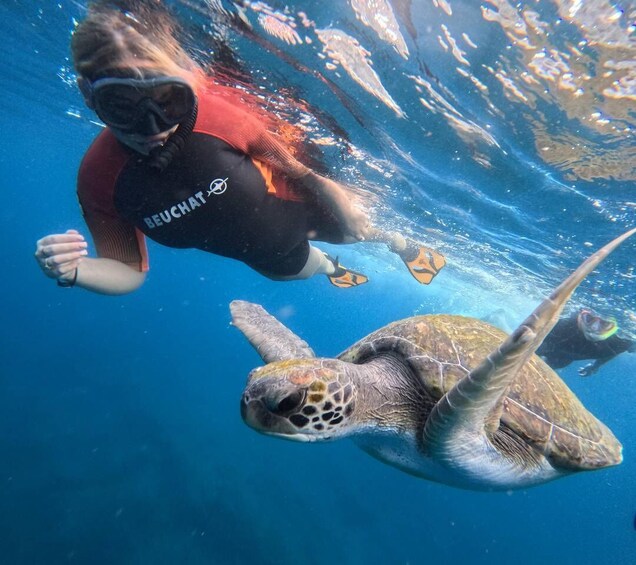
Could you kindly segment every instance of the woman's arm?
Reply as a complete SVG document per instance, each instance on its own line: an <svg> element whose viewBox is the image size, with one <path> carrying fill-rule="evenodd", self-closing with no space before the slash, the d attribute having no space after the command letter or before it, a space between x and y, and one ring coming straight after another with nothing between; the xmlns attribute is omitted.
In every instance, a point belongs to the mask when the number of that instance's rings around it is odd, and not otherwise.
<svg viewBox="0 0 636 565"><path fill-rule="evenodd" d="M75 285L96 293L111 295L120 295L130 293L138 289L144 282L146 277L146 273L138 271L121 262L115 260L103 258L85 258L78 267L77 278Z"/></svg>
<svg viewBox="0 0 636 565"><path fill-rule="evenodd" d="M343 186L331 180L316 173L301 163L271 134L257 120L247 120L251 127L250 135L244 134L247 141L247 153L254 158L264 161L273 167L287 175L295 185L302 189L308 190L341 221L344 230L351 242L359 241L365 239L369 225L369 221L366 213L353 205L351 196Z"/></svg>
<svg viewBox="0 0 636 565"><path fill-rule="evenodd" d="M63 234L53 234L46 236L38 241L36 247L35 258L43 272L47 277L58 280L63 286L78 286L97 293L112 295L119 295L132 292L140 287L145 280L145 274L119 261L105 258L87 258L87 244L83 236L77 230L69 230Z"/></svg>

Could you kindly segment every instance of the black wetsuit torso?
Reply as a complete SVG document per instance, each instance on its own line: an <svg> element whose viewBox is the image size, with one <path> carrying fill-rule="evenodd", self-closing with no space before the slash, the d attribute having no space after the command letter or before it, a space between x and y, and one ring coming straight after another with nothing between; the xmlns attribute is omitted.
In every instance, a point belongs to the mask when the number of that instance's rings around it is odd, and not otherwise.
<svg viewBox="0 0 636 565"><path fill-rule="evenodd" d="M170 247L195 248L240 260L258 270L280 276L296 275L303 267L309 254L308 233L312 231L321 239L336 242L343 236L335 227L333 219L316 207L305 202L282 199L268 192L265 180L250 157L216 137L195 131L189 137L184 147L165 170L160 173L149 167L145 158L132 157L118 176L114 194L114 204L118 213L154 241Z"/></svg>
<svg viewBox="0 0 636 565"><path fill-rule="evenodd" d="M536 352L553 368L562 368L577 360L608 360L631 349L634 345L633 341L614 335L605 340L596 342L588 340L578 326L577 317L560 319Z"/></svg>

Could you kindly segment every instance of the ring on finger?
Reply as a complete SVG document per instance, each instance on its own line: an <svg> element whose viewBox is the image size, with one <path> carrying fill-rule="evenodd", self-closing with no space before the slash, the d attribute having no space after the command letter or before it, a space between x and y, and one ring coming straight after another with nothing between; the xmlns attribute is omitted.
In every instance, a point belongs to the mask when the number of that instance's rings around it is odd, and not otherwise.
<svg viewBox="0 0 636 565"><path fill-rule="evenodd" d="M47 257L44 262L44 265L45 269L50 270L52 268L50 264L49 263L49 258Z"/></svg>

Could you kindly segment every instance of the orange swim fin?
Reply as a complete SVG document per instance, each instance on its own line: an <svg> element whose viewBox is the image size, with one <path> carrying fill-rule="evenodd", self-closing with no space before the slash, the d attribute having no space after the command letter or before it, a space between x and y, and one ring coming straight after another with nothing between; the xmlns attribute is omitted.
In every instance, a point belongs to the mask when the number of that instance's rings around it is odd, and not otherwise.
<svg viewBox="0 0 636 565"><path fill-rule="evenodd" d="M347 288L360 285L368 282L368 277L362 274L347 268L341 265L337 257L334 259L325 253L325 257L330 261L331 261L335 268L335 272L331 275L327 275L331 284L340 288Z"/></svg>
<svg viewBox="0 0 636 565"><path fill-rule="evenodd" d="M434 278L445 265L446 261L443 255L432 249L415 243L409 243L405 250L397 253L406 265L412 275L419 283L427 285L431 283Z"/></svg>

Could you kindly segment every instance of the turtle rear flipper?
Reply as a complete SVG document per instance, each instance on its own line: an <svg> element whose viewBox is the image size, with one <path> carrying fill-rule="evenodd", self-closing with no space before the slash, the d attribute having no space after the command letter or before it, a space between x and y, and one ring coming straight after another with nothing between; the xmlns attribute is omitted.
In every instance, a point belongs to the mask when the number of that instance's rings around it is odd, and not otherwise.
<svg viewBox="0 0 636 565"><path fill-rule="evenodd" d="M240 330L259 354L265 363L291 359L314 358L315 354L308 344L266 311L262 306L244 301L235 300L230 303L230 309L232 316L232 324Z"/></svg>
<svg viewBox="0 0 636 565"><path fill-rule="evenodd" d="M547 298L534 311L498 348L440 399L431 412L423 431L423 439L426 446L446 460L453 460L453 466L472 467L470 443L475 440L489 443L488 434L497 430L504 405L503 400L511 384L521 368L531 357L555 324L567 301L575 289L593 269L627 238L636 233L636 229L632 229L603 247L585 261ZM620 444L606 427L599 422L594 432L605 437L604 448L595 449L590 441L550 424L541 430L536 430L536 437L528 439L548 458L552 458L558 466L583 469L601 467L620 463L622 459ZM467 448L462 452L461 441Z"/></svg>

